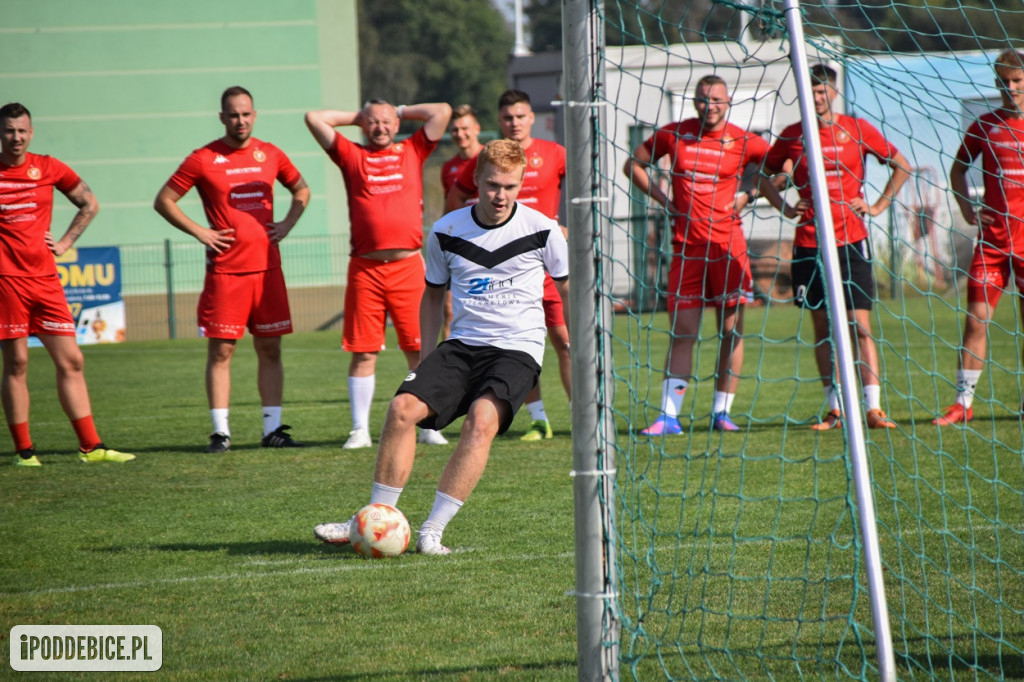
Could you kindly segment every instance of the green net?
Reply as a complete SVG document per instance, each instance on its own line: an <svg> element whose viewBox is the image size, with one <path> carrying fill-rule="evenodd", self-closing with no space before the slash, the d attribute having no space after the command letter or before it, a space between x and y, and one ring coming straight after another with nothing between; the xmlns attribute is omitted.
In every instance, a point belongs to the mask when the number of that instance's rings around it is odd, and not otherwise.
<svg viewBox="0 0 1024 682"><path fill-rule="evenodd" d="M729 121L770 141L800 116L781 4L699 0L654 2L606 0L593 5L606 41L601 54L603 112L597 138L611 201L594 203L594 214L606 233L599 259L602 295L617 314L600 335L614 365L603 378L614 394L616 480L614 506L621 676L636 679L778 679L878 677L875 640L845 429L812 430L827 410L810 316L792 303L791 267L794 224L761 199L741 211L757 296L745 309L743 366L731 411L738 432L710 429L721 331L713 307L706 310L695 342L693 370L679 416L681 435L651 436L640 432L661 415L663 376L673 328L666 306L672 227L670 215L621 172L633 150L660 126L694 116L693 90L702 75L719 75L732 93ZM949 188L949 169L969 123L1000 103L992 65L997 51L1021 47L1024 6L1020 1L953 2L936 0L851 2L839 0L801 6L810 63L827 62L840 74L837 110L870 122L908 158L913 174L889 209L868 221L878 293L870 319L879 358L881 405L897 428L865 430L897 669L900 679L1007 679L1024 677L1024 433L1022 422L1020 293L1010 283L987 330L986 363L976 390L973 422L941 427L932 423L954 400L968 270L977 229L964 220ZM863 190L869 203L879 196L890 170L870 160ZM668 190L673 170L664 158L649 169L653 184ZM983 176L976 163L968 175L971 197L983 201ZM749 168L739 188L754 187Z"/></svg>

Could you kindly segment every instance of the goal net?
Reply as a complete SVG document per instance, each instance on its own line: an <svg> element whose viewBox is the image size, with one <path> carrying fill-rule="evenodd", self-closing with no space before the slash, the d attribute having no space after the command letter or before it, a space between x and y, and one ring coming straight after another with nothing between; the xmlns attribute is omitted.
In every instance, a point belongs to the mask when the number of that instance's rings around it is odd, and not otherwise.
<svg viewBox="0 0 1024 682"><path fill-rule="evenodd" d="M702 76L719 76L732 96L727 121L772 143L802 117L782 3L722 0L592 0L593 20L605 38L597 55L602 82L594 84L600 113L594 142L607 201L592 202L594 220L603 232L598 246L599 304L616 312L598 332L611 361L603 372L616 429L605 446L615 466L610 544L615 565L617 630L607 638L618 650L619 676L638 680L878 678L878 661L847 429L814 430L831 409L815 356L820 347L834 352L835 328L817 343L810 313L794 304L793 246L797 225L760 196L739 211L755 288L743 311L743 362L729 412L737 432L712 428L723 327L711 304L696 326L692 368L678 413L679 434L643 433L663 416L667 352L682 339L669 310L677 215L657 201L659 191L671 196L678 169L668 153L646 165L651 187L643 190L622 171L658 128L697 116L694 93ZM988 329L985 363L973 400L973 421L945 426L932 424L956 399L957 367L967 303L968 269L979 228L966 222L950 188L950 171L966 129L978 116L1001 105L992 62L1001 50L1024 49L1024 9L1019 0L838 1L800 5L809 63L827 63L838 75L835 111L867 122L907 159L911 176L885 211L865 218L877 291L869 319L877 357L880 407L896 427L864 429L895 662L899 679L1004 679L1024 677L1024 501L1020 297L1010 278ZM871 205L882 194L893 168L867 157L862 197ZM967 174L970 201L985 202L983 172L976 161ZM737 188L741 194L756 187L757 169L747 168ZM791 206L799 199L792 179L782 193ZM710 261L686 259L681 267L707 269Z"/></svg>

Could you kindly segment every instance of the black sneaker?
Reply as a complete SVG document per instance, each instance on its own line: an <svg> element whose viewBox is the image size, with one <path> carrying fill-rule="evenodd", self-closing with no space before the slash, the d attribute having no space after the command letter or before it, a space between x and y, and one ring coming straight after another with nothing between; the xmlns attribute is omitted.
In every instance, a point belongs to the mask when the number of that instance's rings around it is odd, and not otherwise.
<svg viewBox="0 0 1024 682"><path fill-rule="evenodd" d="M210 441L206 449L206 453L223 453L230 450L230 436L220 432L216 432L210 435Z"/></svg>
<svg viewBox="0 0 1024 682"><path fill-rule="evenodd" d="M303 444L297 442L292 439L291 435L285 431L291 427L287 425L282 425L262 438L262 447L285 448L303 447Z"/></svg>

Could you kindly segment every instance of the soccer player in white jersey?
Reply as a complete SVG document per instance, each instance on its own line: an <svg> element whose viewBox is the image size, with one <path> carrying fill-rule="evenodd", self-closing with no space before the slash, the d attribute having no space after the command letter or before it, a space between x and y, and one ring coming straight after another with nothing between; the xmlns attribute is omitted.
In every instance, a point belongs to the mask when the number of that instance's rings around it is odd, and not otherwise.
<svg viewBox="0 0 1024 682"><path fill-rule="evenodd" d="M443 555L451 551L440 543L443 530L465 502L484 471L494 437L505 432L540 375L546 332L542 303L545 270L552 276L564 306L568 310L568 248L557 221L516 202L526 167L526 156L516 141L498 140L488 143L480 153L476 173L480 203L447 214L433 226L426 248L426 285L420 312L422 346L420 363L407 377L390 404L379 446L370 502L396 505L414 464L417 425L438 430L465 414L460 439L440 477L432 511L420 529L416 549L422 554ZM348 543L350 521L315 526L315 537L329 544ZM446 287L450 283L454 310L450 337L437 346Z"/></svg>

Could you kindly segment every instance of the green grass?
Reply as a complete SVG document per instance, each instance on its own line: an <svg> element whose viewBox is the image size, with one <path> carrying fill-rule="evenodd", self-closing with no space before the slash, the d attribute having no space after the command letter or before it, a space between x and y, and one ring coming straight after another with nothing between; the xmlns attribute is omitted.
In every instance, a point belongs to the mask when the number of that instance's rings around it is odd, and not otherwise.
<svg viewBox="0 0 1024 682"><path fill-rule="evenodd" d="M571 680L576 678L574 585L571 456L568 409L549 355L543 383L556 438L545 443L520 443L530 417L521 411L508 436L498 439L479 487L444 535L454 555L373 561L312 541L313 524L345 518L368 499L374 452L340 450L350 425L345 384L347 361L334 332L293 335L285 340L286 388L284 420L309 447L294 451L262 450L253 353L244 339L235 358L231 453L215 457L202 452L210 429L203 388L204 341L188 340L88 347L86 367L99 431L110 445L139 455L128 465L81 465L75 457L74 436L55 399L52 366L43 351L32 351L33 436L45 466L37 470L0 466L0 634L19 624L153 624L163 628L163 668L157 673L119 674L118 679L218 680L289 679ZM684 406L684 436L649 440L633 431L655 415L666 342L664 314L617 318L613 342L616 371L619 560L625 679L870 677L875 651L841 432L813 433L806 426L822 409L805 320L788 305L748 311L745 377L732 412L743 431L723 436L708 431L709 381L694 382ZM958 322L953 309L931 298L884 303L877 320L886 374L885 407L901 426L894 433L868 433L890 607L901 678L1024 676L1020 652L1024 634L1022 431L1014 410L1020 403L1013 309L1004 304L992 340L993 369L981 390L972 429L939 430L929 424L936 410L951 402ZM415 469L400 503L415 529L426 518L449 447L420 446ZM407 371L398 351L381 354L372 422L378 431L390 396ZM699 375L709 376L715 343L703 344Z"/></svg>

